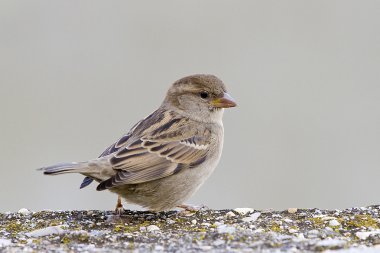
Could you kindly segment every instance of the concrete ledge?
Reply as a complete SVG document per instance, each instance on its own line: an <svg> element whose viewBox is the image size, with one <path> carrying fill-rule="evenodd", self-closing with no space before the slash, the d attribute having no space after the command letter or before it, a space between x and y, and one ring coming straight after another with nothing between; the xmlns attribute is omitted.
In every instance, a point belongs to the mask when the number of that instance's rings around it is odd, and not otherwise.
<svg viewBox="0 0 380 253"><path fill-rule="evenodd" d="M77 252L112 252L120 250L129 250L139 252L200 252L204 251L223 252L293 252L341 250L345 252L375 252L380 251L376 246L380 244L380 233L379 206L371 206L364 208L352 208L344 210L292 209L281 211L261 211L248 208L239 208L232 210L203 210L193 213L180 213L175 211L159 213L132 211L127 211L120 217L114 216L112 211L52 211L30 212L23 208L17 213L8 213L0 214L0 252L51 251L58 252L70 251Z"/></svg>

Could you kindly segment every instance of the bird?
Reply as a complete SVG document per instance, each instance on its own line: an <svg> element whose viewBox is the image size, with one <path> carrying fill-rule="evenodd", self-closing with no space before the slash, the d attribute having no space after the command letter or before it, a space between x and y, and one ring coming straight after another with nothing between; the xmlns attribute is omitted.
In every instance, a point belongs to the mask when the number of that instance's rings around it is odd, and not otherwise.
<svg viewBox="0 0 380 253"><path fill-rule="evenodd" d="M128 203L136 204L151 211L157 212L170 210L179 207L191 210L192 206L186 205L185 201L192 196L212 173L219 162L222 153L224 136L223 117L224 109L237 106L236 102L227 92L225 84L216 76L208 74L196 74L181 78L173 83L168 90L164 99L159 108L133 126L131 130L107 148L98 158L82 162L66 162L40 168L45 175L56 175L68 173L79 173L85 176L80 188L84 188L94 181L98 182L96 190L100 191L108 190L119 195L115 211L124 210L121 201L122 197Z"/></svg>

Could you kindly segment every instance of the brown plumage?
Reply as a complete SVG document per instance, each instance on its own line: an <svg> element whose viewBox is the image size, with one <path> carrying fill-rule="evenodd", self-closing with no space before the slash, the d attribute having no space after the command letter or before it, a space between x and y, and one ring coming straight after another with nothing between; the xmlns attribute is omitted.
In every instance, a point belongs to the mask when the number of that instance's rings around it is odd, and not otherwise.
<svg viewBox="0 0 380 253"><path fill-rule="evenodd" d="M195 192L216 167L222 151L224 130L222 122L223 108L237 106L226 92L226 88L222 81L213 75L194 75L180 79L173 84L168 91L165 100L159 108L147 117L139 122L126 134L104 151L99 158L90 161L78 163L65 163L42 168L45 174L80 173L86 176L81 186L83 188L95 180L99 183L96 190L103 190L107 189L120 195L128 201L157 211L170 209L181 204Z"/></svg>

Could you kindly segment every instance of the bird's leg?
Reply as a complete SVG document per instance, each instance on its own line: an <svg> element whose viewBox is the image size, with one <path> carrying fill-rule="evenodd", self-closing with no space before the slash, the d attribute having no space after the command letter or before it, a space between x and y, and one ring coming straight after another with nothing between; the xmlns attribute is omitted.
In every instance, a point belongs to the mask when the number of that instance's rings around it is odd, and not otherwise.
<svg viewBox="0 0 380 253"><path fill-rule="evenodd" d="M199 206L192 205L186 204L181 204L176 207L184 209L185 211L192 212L197 212L203 209L207 209L207 207L203 205Z"/></svg>
<svg viewBox="0 0 380 253"><path fill-rule="evenodd" d="M123 205L122 204L122 200L120 195L118 195L117 203L116 206L115 210L115 214L120 216L124 211Z"/></svg>

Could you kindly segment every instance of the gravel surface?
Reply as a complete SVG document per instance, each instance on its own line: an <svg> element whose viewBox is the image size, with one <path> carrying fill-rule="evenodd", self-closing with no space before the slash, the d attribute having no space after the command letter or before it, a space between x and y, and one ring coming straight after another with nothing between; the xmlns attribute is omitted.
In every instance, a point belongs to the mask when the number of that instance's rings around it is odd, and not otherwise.
<svg viewBox="0 0 380 253"><path fill-rule="evenodd" d="M16 213L6 213L0 214L0 252L47 252L113 252L121 250L127 250L135 252L236 252L313 252L317 251L332 252L380 252L380 248L375 247L380 244L380 221L379 216L380 206L371 206L363 208L353 208L342 210L299 209L293 208L283 211L263 211L246 208L237 208L233 210L202 210L192 213L175 211L156 213L136 211L127 211L121 216L116 216L110 211L51 211L31 212L26 209L21 209Z"/></svg>

